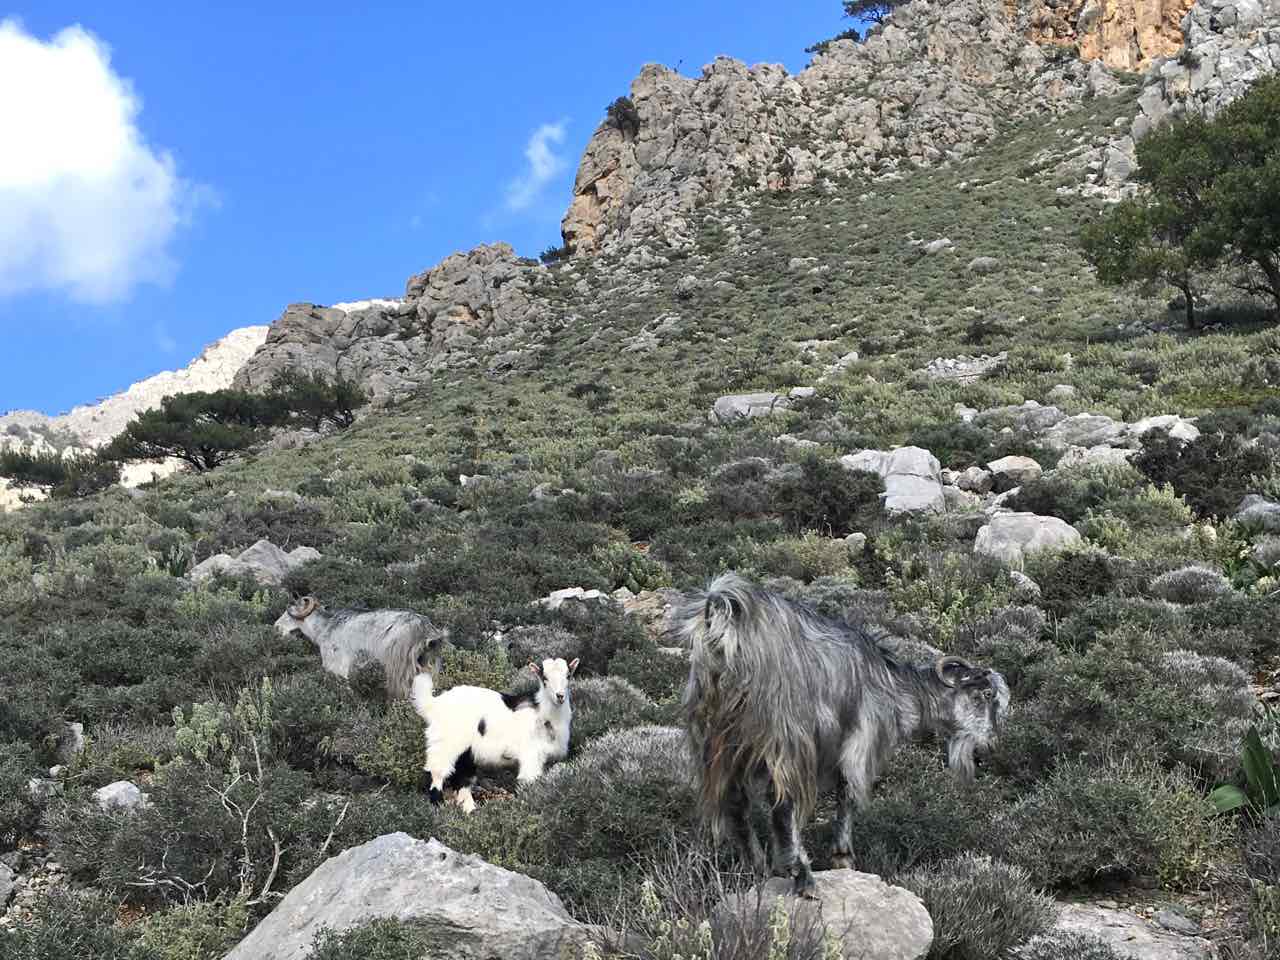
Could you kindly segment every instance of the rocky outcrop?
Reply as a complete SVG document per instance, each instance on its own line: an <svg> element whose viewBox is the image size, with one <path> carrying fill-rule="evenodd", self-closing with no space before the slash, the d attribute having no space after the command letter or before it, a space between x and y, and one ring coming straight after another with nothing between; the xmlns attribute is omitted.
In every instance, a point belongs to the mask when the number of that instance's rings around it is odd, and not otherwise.
<svg viewBox="0 0 1280 960"><path fill-rule="evenodd" d="M1074 45L1083 59L1100 61L1110 68L1134 72L1143 71L1155 58L1174 56L1184 43L1180 21L1194 0L1032 0L1023 9L1023 21L1027 36L1037 42Z"/></svg>
<svg viewBox="0 0 1280 960"><path fill-rule="evenodd" d="M1022 512L994 514L978 532L974 547L975 553L993 558L1015 569L1021 568L1026 558L1037 552L1060 550L1080 545L1083 539L1077 530L1059 518Z"/></svg>
<svg viewBox="0 0 1280 960"><path fill-rule="evenodd" d="M919 447L909 446L887 451L866 450L840 457L840 463L845 469L877 473L884 482L883 506L886 513L944 512L945 502L939 461L928 451Z"/></svg>
<svg viewBox="0 0 1280 960"><path fill-rule="evenodd" d="M587 940L587 929L570 918L558 898L535 880L489 864L477 857L459 854L434 839L425 842L399 832L379 837L329 859L298 885L224 960L302 960L322 927L341 932L378 917L390 917L413 922L428 933L437 936L445 955L456 960L553 960L578 955Z"/></svg>
<svg viewBox="0 0 1280 960"><path fill-rule="evenodd" d="M263 539L258 541L235 557L225 553L213 555L195 566L187 574L188 578L197 583L207 581L219 574L234 578L247 575L264 585L281 585L290 572L306 563L321 558L321 553L312 547L300 546L286 552L268 540Z"/></svg>
<svg viewBox="0 0 1280 960"><path fill-rule="evenodd" d="M1280 0L1197 0L1179 21L1182 43L1148 65L1134 118L1126 131L1067 161L1053 170L1055 176L1083 172L1085 181L1079 188L1083 193L1115 200L1134 191L1130 178L1137 166L1135 144L1161 121L1187 113L1199 113L1210 117L1247 91L1256 79L1280 69Z"/></svg>
<svg viewBox="0 0 1280 960"><path fill-rule="evenodd" d="M1112 947L1120 956L1134 960L1208 960L1217 954L1209 941L1186 930L1174 930L1160 923L1152 923L1128 911L1090 904L1065 903L1061 905L1058 927L1062 931L1095 937Z"/></svg>
<svg viewBox="0 0 1280 960"><path fill-rule="evenodd" d="M360 382L376 399L408 390L429 378L435 370L476 362L471 348L515 332L541 316L542 307L529 291L533 281L545 267L517 256L509 244L499 242L447 257L434 267L409 279L403 299L378 299L324 306L307 303L291 304L272 325L264 345L236 375L234 386L261 390L282 370L298 369L339 375Z"/></svg>
<svg viewBox="0 0 1280 960"><path fill-rule="evenodd" d="M1165 117L1192 111L1210 116L1244 93L1255 80L1280 68L1280 0L1199 0L1182 19L1184 46L1170 53L1177 58L1158 63L1148 74L1138 100L1140 111L1133 124L1132 135L1136 141Z"/></svg>
<svg viewBox="0 0 1280 960"><path fill-rule="evenodd" d="M794 77L772 63L752 66L722 56L706 67L699 78L689 78L657 64L646 65L629 89L639 123L622 128L608 120L596 130L582 157L562 231L565 242L580 254L610 246L620 240L656 234L676 248L692 243L685 215L701 203L725 199L736 192L824 184L847 175L884 175L903 165L928 166L969 155L993 136L1000 121L1070 106L1108 81L1075 58L1048 58L1040 46L1026 39L1002 5L985 0L919 0L902 6L864 42L836 41Z"/></svg>
<svg viewBox="0 0 1280 960"><path fill-rule="evenodd" d="M795 897L790 879L773 878L747 892L729 898L716 908L712 920L722 939L747 944L768 936L768 916L780 900L787 911L793 936L830 940L840 945L838 956L851 959L872 957L881 960L918 960L928 955L934 937L933 922L919 897L911 891L885 883L880 877L845 869L815 872L816 886L810 898ZM830 955L819 948L812 951L813 955Z"/></svg>

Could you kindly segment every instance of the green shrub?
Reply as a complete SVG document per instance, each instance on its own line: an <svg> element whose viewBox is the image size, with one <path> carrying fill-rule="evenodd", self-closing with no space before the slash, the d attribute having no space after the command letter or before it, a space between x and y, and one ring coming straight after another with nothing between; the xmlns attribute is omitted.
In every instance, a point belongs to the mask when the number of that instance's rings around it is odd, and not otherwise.
<svg viewBox="0 0 1280 960"><path fill-rule="evenodd" d="M151 805L136 811L105 811L68 801L51 808L44 819L53 852L73 875L129 900L181 902L191 895L236 895L242 892L243 876L262 885L268 877L274 856L272 833L286 849L310 829L323 829L312 820L304 803L310 791L305 775L278 763L265 768L262 775L231 782L224 771L192 762L177 762L167 765L148 786ZM243 810L253 805L246 834L239 817L221 803L220 791Z"/></svg>
<svg viewBox="0 0 1280 960"><path fill-rule="evenodd" d="M348 682L352 691L368 704L376 704L386 700L386 670L384 664L364 651L361 651L355 659L348 673Z"/></svg>
<svg viewBox="0 0 1280 960"><path fill-rule="evenodd" d="M587 860L598 858L623 861L632 855L655 848L672 831L690 831L693 825L692 769L682 729L666 727L641 727L612 731L586 745L577 758L550 768L542 777L523 788L520 798L542 812L544 826L558 858Z"/></svg>
<svg viewBox="0 0 1280 960"><path fill-rule="evenodd" d="M94 726L87 731L85 749L75 757L70 765L70 777L82 785L95 788L120 780L132 780L142 771L152 771L173 758L176 746L173 726L120 724L108 721Z"/></svg>
<svg viewBox="0 0 1280 960"><path fill-rule="evenodd" d="M1042 587L1041 606L1056 617L1063 617L1079 606L1111 591L1116 583L1113 561L1103 553L1091 551L1081 551L1050 555L1033 555L1027 562L1026 573Z"/></svg>
<svg viewBox="0 0 1280 960"><path fill-rule="evenodd" d="M623 649L609 661L608 673L631 684L656 703L665 704L677 700L688 678L689 668L687 658L660 651L652 642Z"/></svg>
<svg viewBox="0 0 1280 960"><path fill-rule="evenodd" d="M137 948L156 960L219 960L244 936L251 923L252 916L243 899L219 897L208 901L193 901L177 905L150 915L139 925Z"/></svg>
<svg viewBox="0 0 1280 960"><path fill-rule="evenodd" d="M1170 484L1199 517L1228 517L1234 512L1244 495L1251 490L1253 477L1270 473L1274 465L1271 457L1263 448L1250 445L1239 437L1225 434L1203 434L1195 440L1185 443L1170 437L1163 430L1154 430L1144 436L1142 451L1133 461L1134 466L1156 484Z"/></svg>
<svg viewBox="0 0 1280 960"><path fill-rule="evenodd" d="M548 624L534 624L514 627L505 632L509 661L514 664L525 664L532 661L540 662L545 659L558 658L570 661L583 655L585 645L583 639L560 626Z"/></svg>
<svg viewBox="0 0 1280 960"><path fill-rule="evenodd" d="M1079 523L1088 513L1119 493L1136 488L1143 483L1143 476L1129 466L1087 466L1078 468L1060 468L1021 485L1018 492L1005 503L1010 509L1057 517L1071 524Z"/></svg>
<svg viewBox="0 0 1280 960"><path fill-rule="evenodd" d="M1091 935L1061 931L1055 932L1033 938L1024 945L1019 953L1020 960L1125 960L1125 956L1118 953L1107 943Z"/></svg>
<svg viewBox="0 0 1280 960"><path fill-rule="evenodd" d="M879 496L884 490L883 482L877 474L846 469L838 462L810 454L798 461L799 471L783 471L781 479L770 485L772 508L793 531L815 531L831 537L843 537L869 522L878 514Z"/></svg>
<svg viewBox="0 0 1280 960"><path fill-rule="evenodd" d="M776 540L760 547L753 566L770 575L787 577L803 582L808 582L823 577L831 577L842 574L852 576L848 548L843 540L831 539L808 530L799 537L789 537Z"/></svg>
<svg viewBox="0 0 1280 960"><path fill-rule="evenodd" d="M356 765L363 773L402 787L416 787L422 779L425 760L424 723L407 700L390 703L383 716L374 720L358 721L357 731L353 731L349 725L346 734L355 738L350 749L354 752Z"/></svg>
<svg viewBox="0 0 1280 960"><path fill-rule="evenodd" d="M28 782L36 773L35 757L30 750L17 743L0 745L0 851L10 850L16 847L19 841L29 836L36 826L40 816L40 807L28 788Z"/></svg>
<svg viewBox="0 0 1280 960"><path fill-rule="evenodd" d="M305 956L307 960L412 960L433 955L443 946L440 933L414 921L388 917L370 920L340 932L325 928L318 932Z"/></svg>
<svg viewBox="0 0 1280 960"><path fill-rule="evenodd" d="M13 960L69 960L73 958L91 958L95 960L159 960L150 951L135 945L133 933L116 926L116 908L111 901L94 892L75 892L55 886L33 903L31 919L0 930L0 953Z"/></svg>
<svg viewBox="0 0 1280 960"><path fill-rule="evenodd" d="M938 959L978 960L1007 955L1017 946L1032 937L1047 932L1054 922L1056 911L1053 899L1033 889L1027 871L987 857L966 855L934 865L919 867L895 878L895 882L920 896L934 924L934 938L929 957Z"/></svg>
<svg viewBox="0 0 1280 960"><path fill-rule="evenodd" d="M1165 766L1185 764L1215 783L1235 773L1239 739L1253 714L1246 674L1233 663L1184 651L1162 651L1157 642L1142 632L1129 642L1121 643L1119 637L1085 651L1051 658L1028 667L1019 692L1018 720L1004 730L1001 750L991 758L993 767L1024 783L1036 781L1061 761L1079 757L1099 761L1117 746Z"/></svg>
<svg viewBox="0 0 1280 960"><path fill-rule="evenodd" d="M1164 573L1151 582L1150 592L1155 596L1172 603L1185 604L1200 603L1215 599L1231 591L1231 585L1224 575L1218 571L1201 566L1193 565Z"/></svg>
<svg viewBox="0 0 1280 960"><path fill-rule="evenodd" d="M1243 839L1244 863L1250 877L1270 885L1280 885L1280 810L1263 817L1246 828Z"/></svg>
<svg viewBox="0 0 1280 960"><path fill-rule="evenodd" d="M603 571L611 586L611 590L624 587L634 593L651 590L670 585L670 579L664 566L627 543L614 541L596 549L593 558Z"/></svg>
<svg viewBox="0 0 1280 960"><path fill-rule="evenodd" d="M1118 759L1096 767L1076 762L1063 764L1009 811L997 827L1006 844L1004 858L1025 868L1037 885L1080 885L1109 879L1154 880L1169 888L1195 887L1205 882L1219 862L1224 849L1225 828L1206 799L1185 778L1145 762Z"/></svg>
<svg viewBox="0 0 1280 960"><path fill-rule="evenodd" d="M643 692L619 676L583 678L572 683L572 748L576 752L580 745L588 743L595 738L613 730L639 726L653 719L653 704Z"/></svg>
<svg viewBox="0 0 1280 960"><path fill-rule="evenodd" d="M984 778L971 785L963 784L945 768L938 751L912 745L898 751L883 783L877 789L868 807L853 818L851 835L853 859L857 869L890 877L914 868L972 852L996 852L991 820L992 811L999 806L994 784Z"/></svg>

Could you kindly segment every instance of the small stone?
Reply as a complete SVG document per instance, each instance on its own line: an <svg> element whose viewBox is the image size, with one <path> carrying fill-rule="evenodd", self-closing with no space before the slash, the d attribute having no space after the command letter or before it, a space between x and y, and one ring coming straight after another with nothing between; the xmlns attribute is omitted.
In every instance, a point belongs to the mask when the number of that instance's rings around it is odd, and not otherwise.
<svg viewBox="0 0 1280 960"><path fill-rule="evenodd" d="M992 273L998 270L1001 265L1001 261L997 258L986 256L974 258L968 265L968 271L983 275Z"/></svg>
<svg viewBox="0 0 1280 960"><path fill-rule="evenodd" d="M847 535L844 539L847 551L851 559L856 559L862 556L865 551L867 543L867 537L865 533L859 532L855 532Z"/></svg>
<svg viewBox="0 0 1280 960"><path fill-rule="evenodd" d="M1161 909L1155 915L1155 920L1160 926L1177 933L1189 936L1197 936L1201 934L1201 929L1199 925L1185 916L1173 910L1167 909Z"/></svg>
<svg viewBox="0 0 1280 960"><path fill-rule="evenodd" d="M96 790L92 795L94 801L101 810L105 811L115 808L132 810L149 804L149 797L130 781L117 781Z"/></svg>

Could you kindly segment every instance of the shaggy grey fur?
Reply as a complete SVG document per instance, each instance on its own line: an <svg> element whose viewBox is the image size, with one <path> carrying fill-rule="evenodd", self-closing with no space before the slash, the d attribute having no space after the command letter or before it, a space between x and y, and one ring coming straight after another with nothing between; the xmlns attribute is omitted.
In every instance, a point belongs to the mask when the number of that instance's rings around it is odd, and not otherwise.
<svg viewBox="0 0 1280 960"><path fill-rule="evenodd" d="M813 878L799 836L800 824L811 815L821 790L839 788L834 844L837 863L849 862L851 810L867 803L874 782L902 739L930 732L946 739L949 765L963 778L973 778L975 751L992 747L1009 702L1009 689L1000 674L949 657L921 668L898 662L861 629L819 615L810 608L752 584L734 573L719 576L707 590L685 598L672 613L671 629L690 650L691 664L684 700L689 742L695 757L701 809L719 836L729 832L762 872L765 854L751 827L751 807L767 789L772 803L773 871L794 877L799 893L812 888Z"/></svg>
<svg viewBox="0 0 1280 960"><path fill-rule="evenodd" d="M428 618L409 610L358 611L345 609L326 611L314 598L304 597L289 607L276 621L275 628L284 636L296 629L313 642L320 652L325 669L346 679L361 653L382 663L385 672L387 699L402 699L408 697L418 671L430 668L440 657L443 643L448 639L448 632L434 626Z"/></svg>

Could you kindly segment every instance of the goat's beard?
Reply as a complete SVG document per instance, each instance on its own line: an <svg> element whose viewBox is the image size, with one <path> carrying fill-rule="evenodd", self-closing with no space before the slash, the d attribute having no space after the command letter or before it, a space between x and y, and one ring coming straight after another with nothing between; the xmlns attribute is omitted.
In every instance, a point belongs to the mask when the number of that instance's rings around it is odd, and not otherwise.
<svg viewBox="0 0 1280 960"><path fill-rule="evenodd" d="M948 744L948 767L959 779L965 782L972 782L975 778L975 769L976 765L975 756L979 743L977 739L963 734L953 737Z"/></svg>

